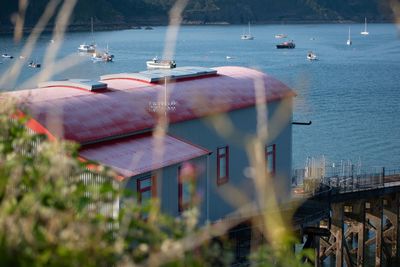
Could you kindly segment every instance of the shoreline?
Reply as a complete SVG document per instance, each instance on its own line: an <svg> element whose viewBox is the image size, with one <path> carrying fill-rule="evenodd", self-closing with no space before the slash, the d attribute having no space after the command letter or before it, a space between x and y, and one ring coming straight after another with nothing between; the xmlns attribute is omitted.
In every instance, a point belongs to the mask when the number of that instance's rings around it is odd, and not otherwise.
<svg viewBox="0 0 400 267"><path fill-rule="evenodd" d="M362 24L362 21L346 20L288 20L284 21L272 20L270 21L266 21L252 22L252 25L296 25L319 24ZM164 27L169 25L165 23L156 23L145 23L141 24L135 23L104 23L95 25L95 31L107 31L126 30L130 29L135 30L144 30L144 27L148 26L155 27ZM231 26L246 25L246 23L231 23L224 21L207 22L199 21L183 21L181 26ZM68 26L67 32L86 32L90 31L90 25L84 24L73 24ZM389 19L383 20L373 20L368 23L372 24L396 24L395 20ZM0 34L8 35L12 35L14 32L14 28L11 26L0 28ZM27 26L23 30L24 34L29 34L33 30L34 26ZM53 30L53 25L51 25L46 27L43 31L43 33L51 33Z"/></svg>

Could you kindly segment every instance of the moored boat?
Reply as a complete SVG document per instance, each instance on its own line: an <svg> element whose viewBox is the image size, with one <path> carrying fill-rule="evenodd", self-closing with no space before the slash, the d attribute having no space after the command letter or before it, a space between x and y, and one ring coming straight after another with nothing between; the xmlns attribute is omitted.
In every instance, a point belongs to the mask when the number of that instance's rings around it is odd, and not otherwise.
<svg viewBox="0 0 400 267"><path fill-rule="evenodd" d="M352 45L351 34L351 30L349 26L348 37L348 39L346 43L349 47L350 46Z"/></svg>
<svg viewBox="0 0 400 267"><path fill-rule="evenodd" d="M282 44L278 44L276 45L277 49L294 49L295 47L295 42L294 44L293 40L290 41L281 43Z"/></svg>
<svg viewBox="0 0 400 267"><path fill-rule="evenodd" d="M251 34L250 25L250 21L248 24L248 33L245 33L241 35L241 40L254 40L255 37Z"/></svg>
<svg viewBox="0 0 400 267"><path fill-rule="evenodd" d="M78 51L80 52L87 53L94 53L96 50L96 45L94 44L82 44L78 47Z"/></svg>
<svg viewBox="0 0 400 267"><path fill-rule="evenodd" d="M107 52L97 52L93 53L92 58L93 61L97 61L112 62L114 58L114 55L113 55L106 51Z"/></svg>
<svg viewBox="0 0 400 267"><path fill-rule="evenodd" d="M41 64L34 61L30 61L28 65L28 67L35 68L40 68L41 66Z"/></svg>
<svg viewBox="0 0 400 267"><path fill-rule="evenodd" d="M92 43L88 44L84 43L82 44L78 47L78 51L84 53L94 53L96 50L96 45L94 41L93 28L93 18L91 18L91 27Z"/></svg>
<svg viewBox="0 0 400 267"><path fill-rule="evenodd" d="M13 56L6 53L5 53L3 54L2 55L3 58L13 59Z"/></svg>
<svg viewBox="0 0 400 267"><path fill-rule="evenodd" d="M276 34L275 37L276 39L280 39L285 38L288 36L285 34Z"/></svg>
<svg viewBox="0 0 400 267"><path fill-rule="evenodd" d="M311 61L319 60L318 59L318 58L316 54L314 52L310 51L307 53L307 59Z"/></svg>
<svg viewBox="0 0 400 267"><path fill-rule="evenodd" d="M176 68L176 62L173 60L160 60L156 57L151 60L152 61L147 61L146 64L148 68L154 68L169 69Z"/></svg>
<svg viewBox="0 0 400 267"><path fill-rule="evenodd" d="M359 34L364 35L369 35L369 32L367 30L367 19L365 16L365 24L364 31L363 31Z"/></svg>

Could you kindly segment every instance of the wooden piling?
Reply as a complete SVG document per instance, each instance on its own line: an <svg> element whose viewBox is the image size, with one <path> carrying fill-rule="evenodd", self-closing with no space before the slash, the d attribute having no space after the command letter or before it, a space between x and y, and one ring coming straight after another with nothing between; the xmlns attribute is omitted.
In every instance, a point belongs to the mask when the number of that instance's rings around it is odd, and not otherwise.
<svg viewBox="0 0 400 267"><path fill-rule="evenodd" d="M370 202L370 209L368 209L366 214L368 218L375 228L375 266L377 267L381 267L383 263L383 199L379 198L377 199L372 199L368 202Z"/></svg>
<svg viewBox="0 0 400 267"><path fill-rule="evenodd" d="M342 267L343 265L343 248L345 240L344 239L344 219L343 221L344 214L343 203L333 203L332 206L332 216L331 231L334 236L335 236L336 242L336 267Z"/></svg>

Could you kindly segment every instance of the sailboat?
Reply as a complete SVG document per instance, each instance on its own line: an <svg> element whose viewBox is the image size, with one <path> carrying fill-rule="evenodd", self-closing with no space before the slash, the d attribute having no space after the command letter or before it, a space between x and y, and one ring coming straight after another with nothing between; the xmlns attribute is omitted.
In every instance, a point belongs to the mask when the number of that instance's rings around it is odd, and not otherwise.
<svg viewBox="0 0 400 267"><path fill-rule="evenodd" d="M361 32L361 35L368 35L369 33L367 30L367 20L365 16L365 24L364 31Z"/></svg>
<svg viewBox="0 0 400 267"><path fill-rule="evenodd" d="M348 46L351 46L352 45L351 36L351 31L349 26L349 33L347 43Z"/></svg>
<svg viewBox="0 0 400 267"><path fill-rule="evenodd" d="M241 39L244 40L253 40L255 37L251 35L250 26L250 21L248 24L248 33L243 33L245 34L241 35Z"/></svg>
<svg viewBox="0 0 400 267"><path fill-rule="evenodd" d="M96 49L96 45L94 40L93 29L93 16L91 19L91 28L92 42L93 43L89 44L84 43L79 46L78 49L79 52L88 53L95 53Z"/></svg>

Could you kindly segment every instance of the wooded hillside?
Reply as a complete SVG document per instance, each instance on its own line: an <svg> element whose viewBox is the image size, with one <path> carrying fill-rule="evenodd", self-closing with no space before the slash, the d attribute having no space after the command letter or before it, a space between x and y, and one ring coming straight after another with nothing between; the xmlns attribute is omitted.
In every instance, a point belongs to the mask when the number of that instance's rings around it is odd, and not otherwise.
<svg viewBox="0 0 400 267"><path fill-rule="evenodd" d="M361 21L366 16L371 21L388 21L392 19L392 14L387 0L273 0L190 0L184 12L184 23L202 23L225 22L235 24L250 21L254 23L281 22L312 22L335 21ZM89 24L90 18L93 17L97 25L116 24L166 24L168 20L168 12L175 1L171 0L78 0L71 22L72 25ZM18 0L2 0L0 11L0 26L12 25L12 14L18 11ZM49 0L30 0L26 16L26 25L31 26L37 21Z"/></svg>

